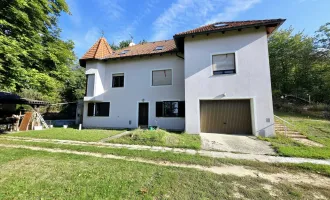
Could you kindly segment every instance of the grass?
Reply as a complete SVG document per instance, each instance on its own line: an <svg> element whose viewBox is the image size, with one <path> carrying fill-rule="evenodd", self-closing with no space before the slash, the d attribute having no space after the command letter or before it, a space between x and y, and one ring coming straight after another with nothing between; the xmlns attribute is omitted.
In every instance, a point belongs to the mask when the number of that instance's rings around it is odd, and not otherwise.
<svg viewBox="0 0 330 200"><path fill-rule="evenodd" d="M326 165L318 165L306 163L302 164L296 164L264 163L256 161L242 160L233 159L227 158L214 158L198 155L193 155L180 153L166 152L157 152L146 150L133 150L122 148L114 148L102 147L90 145L77 145L61 144L42 142L18 141L12 140L0 139L0 144L7 144L22 145L56 149L79 151L80 152L88 152L105 154L109 154L119 156L124 156L132 158L140 158L157 161L164 162L162 161L177 163L188 164L192 164L206 166L238 165L244 166L249 168L267 173L279 173L283 171L287 171L294 170L292 171L312 172L324 175L330 177L330 166Z"/></svg>
<svg viewBox="0 0 330 200"><path fill-rule="evenodd" d="M189 169L159 166L128 161L98 158L87 156L66 154L62 153L52 153L19 149L4 148L0 150L0 199L181 199L236 199L240 198L249 199L314 199L316 195L326 197L330 197L330 191L325 187L318 187L301 184L277 183L268 181L260 178L246 177L239 177L231 175L217 175L212 173ZM275 192L276 196L270 194ZM267 189L266 185L271 188Z"/></svg>
<svg viewBox="0 0 330 200"><path fill-rule="evenodd" d="M174 133L168 132L164 130L159 129L157 130L149 130L137 129L132 131L132 134L127 135L113 140L107 141L113 143L128 144L143 145L154 146L175 147L179 148L200 149L201 147L201 139L199 135L195 135L183 133Z"/></svg>
<svg viewBox="0 0 330 200"><path fill-rule="evenodd" d="M104 138L105 138L118 134L124 131L110 130L104 130L88 129L84 129L80 131L76 129L70 128L65 129L63 128L54 128L50 129L37 131L29 131L13 133L9 134L9 136L26 137L36 138L49 139L67 140L86 141L86 142L99 141Z"/></svg>
<svg viewBox="0 0 330 200"><path fill-rule="evenodd" d="M308 146L293 140L284 136L279 135L274 138L263 138L261 139L269 141L278 153L283 156L289 156L310 158L325 159L330 159L330 121L320 120L299 114L286 113L278 112L275 114L294 125L294 129L307 136L307 138L311 140L319 143L325 145L322 147Z"/></svg>

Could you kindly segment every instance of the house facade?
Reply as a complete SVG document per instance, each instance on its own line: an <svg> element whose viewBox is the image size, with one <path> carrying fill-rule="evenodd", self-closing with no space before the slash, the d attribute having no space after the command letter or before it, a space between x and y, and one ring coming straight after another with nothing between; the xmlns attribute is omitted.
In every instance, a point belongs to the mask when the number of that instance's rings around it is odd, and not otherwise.
<svg viewBox="0 0 330 200"><path fill-rule="evenodd" d="M86 67L87 87L84 104L83 127L115 128L132 128L151 126L156 126L164 129L185 131L192 134L197 134L201 132L214 133L243 134L250 134L264 136L274 136L274 126L267 38L273 31L283 23L284 19L276 19L272 20L262 20L215 23L174 35L174 40L169 40L133 45L116 51L112 50L105 38L99 39L80 60L81 66Z"/></svg>

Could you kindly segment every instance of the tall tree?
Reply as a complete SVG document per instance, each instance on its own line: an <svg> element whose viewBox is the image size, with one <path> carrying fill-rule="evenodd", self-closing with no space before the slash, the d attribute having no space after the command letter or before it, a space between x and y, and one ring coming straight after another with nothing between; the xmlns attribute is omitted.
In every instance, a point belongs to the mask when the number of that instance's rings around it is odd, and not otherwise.
<svg viewBox="0 0 330 200"><path fill-rule="evenodd" d="M71 41L62 41L60 38L60 30L57 25L57 20L61 13L70 13L65 0L0 0L0 90L15 92L19 92L24 89L36 91L43 95L43 99L51 101L60 101L60 92L64 87L64 81L69 78L71 72L69 66L71 66L76 58L73 52L74 43Z"/></svg>

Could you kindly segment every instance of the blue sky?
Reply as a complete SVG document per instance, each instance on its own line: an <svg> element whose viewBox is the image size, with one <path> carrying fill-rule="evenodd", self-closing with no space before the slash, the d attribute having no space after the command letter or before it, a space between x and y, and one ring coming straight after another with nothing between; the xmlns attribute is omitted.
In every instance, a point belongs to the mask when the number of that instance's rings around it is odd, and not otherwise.
<svg viewBox="0 0 330 200"><path fill-rule="evenodd" d="M72 39L75 43L75 52L79 59L95 42L101 36L102 30L109 43L117 43L125 39L129 39L132 34L135 44L144 39L148 41L155 41L169 39L176 33L198 27L205 24L220 21L281 18L286 18L287 20L281 28L287 28L291 26L297 31L303 31L307 34L312 35L322 25L330 21L330 0L67 0L72 15L63 14L59 20L59 25L62 30L61 37L65 40Z"/></svg>

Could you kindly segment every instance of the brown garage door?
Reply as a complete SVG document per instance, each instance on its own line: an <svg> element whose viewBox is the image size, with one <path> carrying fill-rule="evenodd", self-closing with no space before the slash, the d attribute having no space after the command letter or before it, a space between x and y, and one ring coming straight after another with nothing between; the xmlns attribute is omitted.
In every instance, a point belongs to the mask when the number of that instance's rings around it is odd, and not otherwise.
<svg viewBox="0 0 330 200"><path fill-rule="evenodd" d="M200 100L200 116L201 132L212 133L218 133L241 134L251 134L252 132L251 119L250 100Z"/></svg>

